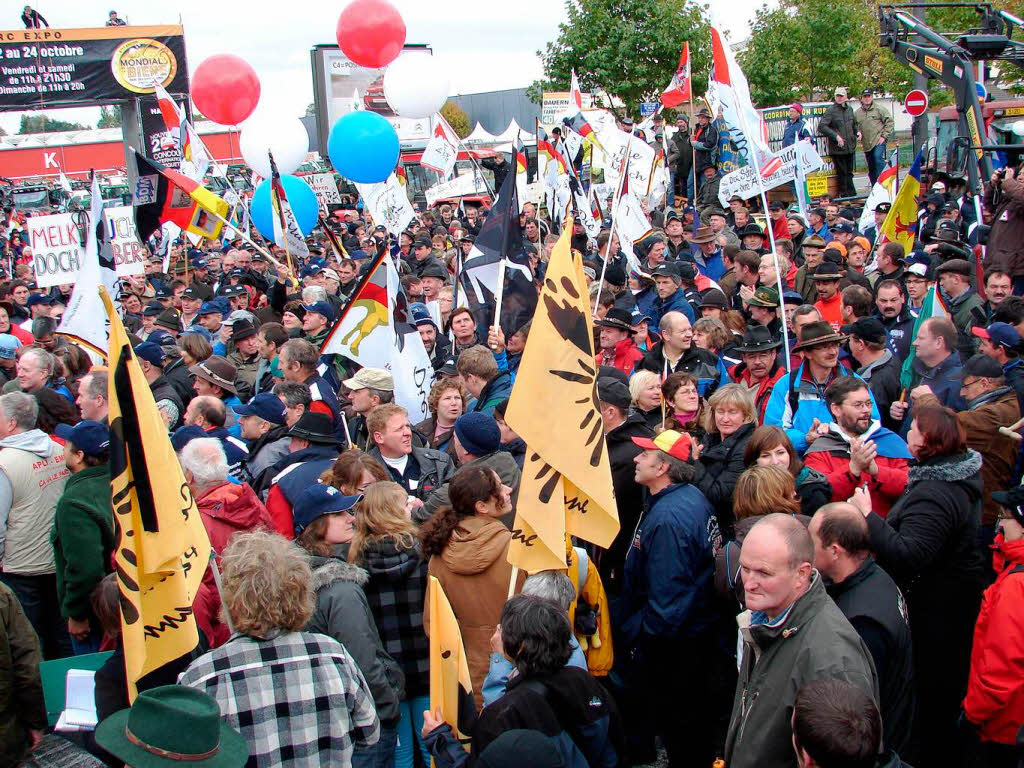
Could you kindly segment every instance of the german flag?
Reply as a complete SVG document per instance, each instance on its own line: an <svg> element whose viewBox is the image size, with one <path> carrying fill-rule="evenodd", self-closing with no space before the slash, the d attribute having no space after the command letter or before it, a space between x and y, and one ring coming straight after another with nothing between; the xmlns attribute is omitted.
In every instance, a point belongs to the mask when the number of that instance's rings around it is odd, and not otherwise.
<svg viewBox="0 0 1024 768"><path fill-rule="evenodd" d="M136 185L133 195L134 212L139 240L144 243L165 221L173 222L185 231L213 240L217 239L230 208L226 201L188 177L140 154L133 149L132 154L136 172Z"/></svg>
<svg viewBox="0 0 1024 768"><path fill-rule="evenodd" d="M574 116L563 118L563 125L578 134L585 139L589 139L600 146L594 129L584 117L581 112L577 112Z"/></svg>
<svg viewBox="0 0 1024 768"><path fill-rule="evenodd" d="M407 185L407 174L406 170L403 165L399 162L394 172L399 183L403 187Z"/></svg>
<svg viewBox="0 0 1024 768"><path fill-rule="evenodd" d="M525 145L517 136L514 145L514 151L516 163L516 173L525 173L527 170L528 163Z"/></svg>
<svg viewBox="0 0 1024 768"><path fill-rule="evenodd" d="M567 173L567 165L564 158L551 142L547 133L537 121L536 128L536 144L538 153L543 155L548 160L555 160L559 165L560 173Z"/></svg>

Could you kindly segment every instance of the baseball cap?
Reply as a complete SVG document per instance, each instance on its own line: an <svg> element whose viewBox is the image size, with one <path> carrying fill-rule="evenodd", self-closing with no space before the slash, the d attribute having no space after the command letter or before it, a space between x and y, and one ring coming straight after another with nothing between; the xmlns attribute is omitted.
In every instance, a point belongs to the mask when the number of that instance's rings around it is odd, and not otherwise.
<svg viewBox="0 0 1024 768"><path fill-rule="evenodd" d="M338 489L320 482L307 488L300 493L292 509L294 526L296 534L300 533L314 521L324 515L333 514L352 510L362 498L362 494L349 496L341 493Z"/></svg>
<svg viewBox="0 0 1024 768"><path fill-rule="evenodd" d="M73 426L64 423L56 425L54 432L56 436L67 442L71 442L75 447L87 455L95 457L100 456L107 452L110 444L109 427L97 421L84 420Z"/></svg>
<svg viewBox="0 0 1024 768"><path fill-rule="evenodd" d="M678 283L680 280L680 276L674 265L668 262L664 262L657 265L650 273L653 278L659 277L668 277Z"/></svg>
<svg viewBox="0 0 1024 768"><path fill-rule="evenodd" d="M198 300L202 298L199 294L198 288L190 285L185 289L181 295L182 299L187 299Z"/></svg>
<svg viewBox="0 0 1024 768"><path fill-rule="evenodd" d="M234 412L241 416L253 415L273 424L278 425L284 425L286 409L280 398L269 392L264 392L257 395L247 404L233 406Z"/></svg>
<svg viewBox="0 0 1024 768"><path fill-rule="evenodd" d="M351 391L366 388L375 389L385 391L394 391L393 377L385 369L369 367L360 370L352 377L342 382L345 387Z"/></svg>
<svg viewBox="0 0 1024 768"><path fill-rule="evenodd" d="M603 377L598 379L597 383L599 400L624 409L628 409L631 404L631 398L628 387L619 380L609 377Z"/></svg>
<svg viewBox="0 0 1024 768"><path fill-rule="evenodd" d="M887 337L886 331L880 320L874 317L862 317L847 325L843 325L840 329L842 333L851 335L862 341L878 344L885 344Z"/></svg>
<svg viewBox="0 0 1024 768"><path fill-rule="evenodd" d="M646 450L658 450L684 461L689 460L691 445L691 439L689 435L685 435L675 430L665 430L652 439L636 437L631 438L633 443Z"/></svg>
<svg viewBox="0 0 1024 768"><path fill-rule="evenodd" d="M307 313L313 313L318 314L326 318L328 322L332 322L334 319L334 313L330 304L325 301L318 301L311 304L304 304L303 306Z"/></svg>
<svg viewBox="0 0 1024 768"><path fill-rule="evenodd" d="M255 315L247 310L234 310L223 322L224 325L231 326L236 322L241 321L245 321L250 323L255 326L257 325Z"/></svg>
<svg viewBox="0 0 1024 768"><path fill-rule="evenodd" d="M136 356L144 360L157 367L161 367L164 359L164 352L160 346L151 342L143 342L134 348Z"/></svg>
<svg viewBox="0 0 1024 768"><path fill-rule="evenodd" d="M26 303L27 308L39 305L52 305L56 301L50 294L41 294L37 293L29 296Z"/></svg>
<svg viewBox="0 0 1024 768"><path fill-rule="evenodd" d="M198 313L200 316L207 315L216 314L223 315L222 307L217 303L213 301L203 302Z"/></svg>
<svg viewBox="0 0 1024 768"><path fill-rule="evenodd" d="M22 345L21 341L16 337L10 334L0 334L0 358L7 359L15 359L17 356L17 351Z"/></svg>
<svg viewBox="0 0 1024 768"><path fill-rule="evenodd" d="M984 354L975 354L966 361L960 370L950 375L950 378L961 380L971 376L986 378L1000 378L1004 376L1004 372L1001 364L993 358Z"/></svg>
<svg viewBox="0 0 1024 768"><path fill-rule="evenodd" d="M154 301L147 303L143 310L143 316L150 317L156 317L163 313L165 310L164 306L158 301Z"/></svg>
<svg viewBox="0 0 1024 768"><path fill-rule="evenodd" d="M1011 325L1004 322L997 322L990 324L987 328L977 327L972 327L971 332L974 336L988 340L993 344L996 344L1013 351L1020 351L1021 343L1022 339L1018 331Z"/></svg>
<svg viewBox="0 0 1024 768"><path fill-rule="evenodd" d="M1017 485L1003 491L995 491L990 495L995 502L1009 511L1015 520L1022 525L1024 525L1024 486Z"/></svg>

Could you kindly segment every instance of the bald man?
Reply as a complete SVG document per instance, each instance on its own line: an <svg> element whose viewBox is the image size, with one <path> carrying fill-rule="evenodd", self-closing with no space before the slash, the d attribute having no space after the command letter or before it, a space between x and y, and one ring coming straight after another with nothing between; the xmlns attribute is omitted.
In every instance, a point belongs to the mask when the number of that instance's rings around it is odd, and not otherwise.
<svg viewBox="0 0 1024 768"><path fill-rule="evenodd" d="M878 702L878 682L868 649L854 629L826 593L822 577L813 567L815 553L813 540L801 522L789 515L772 513L753 526L742 544L740 559L747 610L737 618L743 637L742 659L725 750L726 764L731 768L797 767L791 739L791 719L796 691L806 683L825 676L851 683Z"/></svg>
<svg viewBox="0 0 1024 768"><path fill-rule="evenodd" d="M650 349L637 366L640 369L650 370L664 376L678 372L690 373L698 378L698 392L706 398L720 385L730 381L727 370L718 356L693 344L693 332L690 320L681 312L669 311L660 319L659 330L662 339Z"/></svg>
<svg viewBox="0 0 1024 768"><path fill-rule="evenodd" d="M824 578L827 592L860 636L871 654L879 679L880 701L886 750L895 750L908 761L916 758L911 735L915 706L911 635L903 597L892 578L876 563L870 551L870 537L867 521L859 510L848 502L833 502L820 508L809 525L809 532L814 543L814 566Z"/></svg>

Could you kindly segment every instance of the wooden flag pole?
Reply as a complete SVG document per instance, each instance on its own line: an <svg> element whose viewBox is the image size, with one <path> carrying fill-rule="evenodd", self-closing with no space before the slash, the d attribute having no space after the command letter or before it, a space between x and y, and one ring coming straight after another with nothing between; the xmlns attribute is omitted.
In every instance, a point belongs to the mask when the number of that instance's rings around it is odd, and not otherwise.
<svg viewBox="0 0 1024 768"><path fill-rule="evenodd" d="M239 230L235 230L236 232L243 241L250 245L277 267L282 269L283 265L266 250L258 245L246 234ZM232 227L229 221L215 212L205 209L207 213L227 226Z"/></svg>

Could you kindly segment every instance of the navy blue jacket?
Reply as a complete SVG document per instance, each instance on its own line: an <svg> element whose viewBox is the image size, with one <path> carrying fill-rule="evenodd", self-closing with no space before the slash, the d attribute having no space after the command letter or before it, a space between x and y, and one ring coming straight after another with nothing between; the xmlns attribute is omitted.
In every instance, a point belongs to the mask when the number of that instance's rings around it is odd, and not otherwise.
<svg viewBox="0 0 1024 768"><path fill-rule="evenodd" d="M655 327L660 327L660 323L663 316L670 311L677 311L682 313L693 323L695 319L693 311L681 288L664 300L658 295L654 300L651 309L651 316L654 323Z"/></svg>
<svg viewBox="0 0 1024 768"><path fill-rule="evenodd" d="M807 129L803 118L798 118L795 122L791 120L787 120L782 143L783 148L789 146L799 141L811 137L810 133Z"/></svg>
<svg viewBox="0 0 1024 768"><path fill-rule="evenodd" d="M719 535L711 504L695 486L688 484L673 484L645 500L645 511L637 527L625 561L623 589L614 611L615 621L629 647L634 647L645 637L668 639L696 637L710 625L715 617L712 601L714 569L713 542Z"/></svg>
<svg viewBox="0 0 1024 768"><path fill-rule="evenodd" d="M947 358L934 368L929 369L916 357L911 365L913 373L910 390L922 384L927 384L941 404L957 411L967 411L967 403L960 394L961 380L952 376L959 374L963 366L958 352L954 351ZM900 437L906 438L913 421L913 407L906 411L899 431Z"/></svg>
<svg viewBox="0 0 1024 768"><path fill-rule="evenodd" d="M321 473L332 465L338 456L338 447L329 445L312 444L308 447L285 456L263 474L266 489L275 484L279 485L289 504L293 504L301 491L310 486L316 484Z"/></svg>

